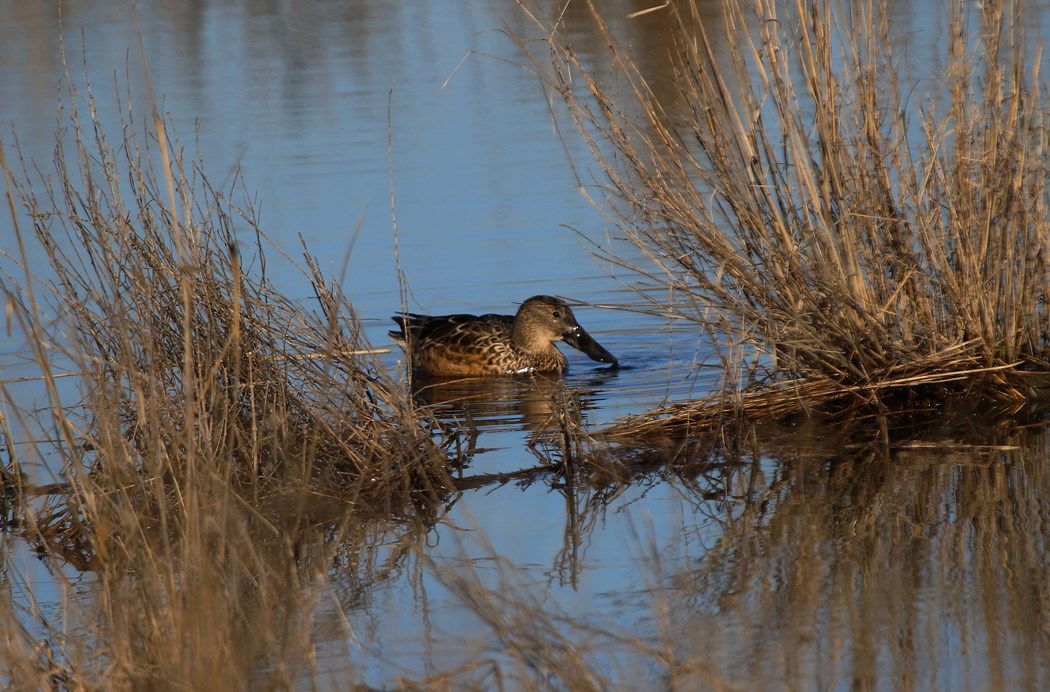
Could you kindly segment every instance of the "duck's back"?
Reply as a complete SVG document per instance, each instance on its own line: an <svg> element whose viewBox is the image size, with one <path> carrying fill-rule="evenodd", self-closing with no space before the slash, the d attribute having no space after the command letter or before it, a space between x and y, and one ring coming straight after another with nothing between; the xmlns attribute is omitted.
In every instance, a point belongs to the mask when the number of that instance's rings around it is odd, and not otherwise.
<svg viewBox="0 0 1050 692"><path fill-rule="evenodd" d="M494 314L475 315L461 314L434 317L411 313L393 318L402 327L400 332L390 332L391 337L403 345L411 355L413 368L429 375L440 377L470 377L496 375L522 374L539 370L560 370L564 368L564 356L553 346L550 354L525 354L514 347L512 340L513 316Z"/></svg>

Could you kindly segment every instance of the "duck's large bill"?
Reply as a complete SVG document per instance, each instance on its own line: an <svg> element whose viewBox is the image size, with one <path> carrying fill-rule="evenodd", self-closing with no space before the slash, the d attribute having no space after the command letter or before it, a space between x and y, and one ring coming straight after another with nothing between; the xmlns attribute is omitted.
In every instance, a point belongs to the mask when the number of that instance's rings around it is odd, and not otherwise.
<svg viewBox="0 0 1050 692"><path fill-rule="evenodd" d="M609 363L614 367L618 367L618 359L610 353L589 335L582 327L577 326L575 329L565 333L563 338L566 343L587 355L590 359L600 362Z"/></svg>

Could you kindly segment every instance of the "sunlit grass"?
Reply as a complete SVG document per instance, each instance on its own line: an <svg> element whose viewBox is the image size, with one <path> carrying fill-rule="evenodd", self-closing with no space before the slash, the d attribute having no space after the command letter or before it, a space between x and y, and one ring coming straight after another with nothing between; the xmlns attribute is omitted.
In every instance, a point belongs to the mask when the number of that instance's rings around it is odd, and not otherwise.
<svg viewBox="0 0 1050 692"><path fill-rule="evenodd" d="M133 688L242 689L264 669L267 686L285 686L313 674L311 605L323 589L330 554L313 562L319 535L357 546L344 557L349 571L375 560L376 548L404 531L397 527L427 525L451 488L450 461L428 419L369 350L349 301L306 252L300 266L303 283L316 293L315 309L286 298L267 279L268 255L273 253L249 210L234 205L238 179L224 191L212 187L200 163L190 159L158 115L145 125L127 116L115 141L107 136L114 124L99 122L92 93L78 94L68 80L67 115L50 171L40 171L38 162L3 162L9 200L21 206L33 227L21 229L14 205L10 212L22 249L35 243L50 266L28 267L26 251L5 268L7 324L24 335L39 368L47 402L42 412L19 411L17 398L4 391L10 410L32 439L15 439L6 425L5 498L11 499L8 515L48 562L94 572L94 614L74 632L52 632L52 648L37 651L19 617L4 609L5 627L21 633L3 672L6 682L27 690L49 675L67 676L75 687L95 681ZM19 469L41 460L62 479L42 502ZM66 370L76 374L75 387L58 382Z"/></svg>
<svg viewBox="0 0 1050 692"><path fill-rule="evenodd" d="M269 244L250 207L233 202L243 194L239 177L218 190L157 115L143 125L129 112L112 140L91 92L78 93L67 78L63 124L51 168L21 159L17 146L4 149L2 165L21 257L5 258L2 279L10 328L23 336L38 371L44 406L28 411L8 381L0 381L4 402L3 538L0 560L17 592L0 601L0 681L16 688L236 689L283 688L359 678L353 667L329 671L318 662L318 613L326 613L328 636L353 644L358 636L349 620L385 581L409 575L417 589L432 528L457 489L507 483L510 475L451 473L472 451L458 447L462 432L437 420L375 356L347 299L304 247L300 263ZM573 397L555 381L545 415L549 420L528 443L537 465L516 475L528 482L552 475L585 480L593 471L627 481L631 473L594 452ZM532 681L548 675L570 677L592 665L562 639L529 638L491 667L493 679ZM314 306L290 299L270 282L274 258L295 266L316 295ZM491 665L485 659L463 669L433 673L433 686L475 679L470 672ZM536 631L554 634L555 622L522 601L519 616L535 616ZM434 567L451 584L467 583L476 576ZM33 583L36 560L47 571L47 585ZM559 663L551 673L535 667L533 659ZM31 266L30 256L46 257L48 266Z"/></svg>
<svg viewBox="0 0 1050 692"><path fill-rule="evenodd" d="M557 16L535 15L553 50L533 60L553 63L553 84L603 168L595 195L624 235L647 254L652 265L629 267L659 284L654 301L675 295L678 314L723 337L742 340L748 352L762 354L759 375L734 371L751 358L727 364L727 383L773 382L776 397L785 379L804 378L803 394L814 386L841 400L885 402L933 383L962 381L999 400L1024 401L1032 390L1012 374L1022 370L1045 371L1050 342L1050 317L1044 303L1050 285L1046 100L1039 82L1040 51L1028 49L1021 2L990 2L973 9L951 4L943 73L917 84L902 69L885 2L775 3L723 2L723 21L717 30L703 24L697 2L672 3L658 9L672 39L667 58L673 78L653 87L654 74L609 27L600 3L581 15L611 48L614 77L602 77L569 40Z"/></svg>

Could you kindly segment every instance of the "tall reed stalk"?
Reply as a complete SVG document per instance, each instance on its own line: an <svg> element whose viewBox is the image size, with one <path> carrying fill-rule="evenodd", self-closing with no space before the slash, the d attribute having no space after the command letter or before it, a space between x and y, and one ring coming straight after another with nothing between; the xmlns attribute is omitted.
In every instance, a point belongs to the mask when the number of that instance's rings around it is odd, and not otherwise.
<svg viewBox="0 0 1050 692"><path fill-rule="evenodd" d="M553 84L604 170L599 203L607 207L620 230L652 260L652 267L635 267L680 297L679 314L703 324L714 320L722 334L743 334L754 348L768 355L775 374L825 380L864 397L917 376L949 379L979 371L1000 395L1023 396L996 368L1045 370L1050 340L1050 317L1044 303L1050 287L1046 100L1039 82L1041 53L1026 44L1023 1L995 0L973 7L951 2L943 72L918 83L903 70L887 2L730 0L723 5L721 27L713 36L696 2L673 2L654 10L670 25L670 79L647 71L647 63L608 26L605 6L587 1L586 19L612 52L614 76L602 78L569 38L562 18L534 14L550 41Z"/></svg>

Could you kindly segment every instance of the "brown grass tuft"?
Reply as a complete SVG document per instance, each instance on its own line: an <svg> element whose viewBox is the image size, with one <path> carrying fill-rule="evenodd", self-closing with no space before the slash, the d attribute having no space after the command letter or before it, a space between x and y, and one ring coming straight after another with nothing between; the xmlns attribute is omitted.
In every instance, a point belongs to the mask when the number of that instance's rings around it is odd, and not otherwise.
<svg viewBox="0 0 1050 692"><path fill-rule="evenodd" d="M339 558L348 572L371 562L391 534L414 535L397 527L429 527L452 485L448 457L432 436L432 427L370 351L349 301L308 254L301 267L322 308L316 312L282 295L269 278L266 241L251 212L231 203L239 178L225 192L210 185L199 161L191 161L158 115L146 126L127 113L117 145L109 143L90 92L84 98L69 85L67 129L60 137L50 172L24 161L16 174L2 161L11 201L18 198L32 222L32 233L18 229L22 267L4 278L9 318L25 334L42 373L47 408L36 414L18 409L20 402L3 387L22 427L37 434L9 446L4 497L23 501L9 515L48 563L95 571L93 610L85 608L84 632L50 632L62 653L35 656L33 665L7 667L5 681L18 686L62 667L75 684L199 689L289 686L313 675L311 602L321 592L333 553L320 536L355 547ZM35 458L69 482L40 490L24 483L19 469ZM25 650L35 646L35 637L5 610L4 618ZM28 267L34 239L51 266ZM76 388L58 380L63 371L75 373ZM44 502L32 496L42 490L50 494Z"/></svg>
<svg viewBox="0 0 1050 692"><path fill-rule="evenodd" d="M952 4L943 75L918 84L902 71L886 3L791 2L724 3L720 34L711 36L696 2L671 3L658 9L670 29L670 80L646 71L648 64L611 30L598 3L572 17L588 23L612 52L615 75L601 78L566 37L560 18L533 15L548 36L552 53L533 60L553 63L553 83L604 170L603 203L623 233L652 260L654 268L630 267L658 281L660 299L677 295L677 313L723 335L741 335L751 349L763 354L776 391L787 377L813 380L815 389L836 389L869 400L926 380L954 379L993 369L1045 369L1050 342L1047 257L1050 250L1047 106L1039 85L1040 51L1028 52L1021 2L989 2L974 11ZM1003 372L987 381L993 395L1011 397L1023 390Z"/></svg>

